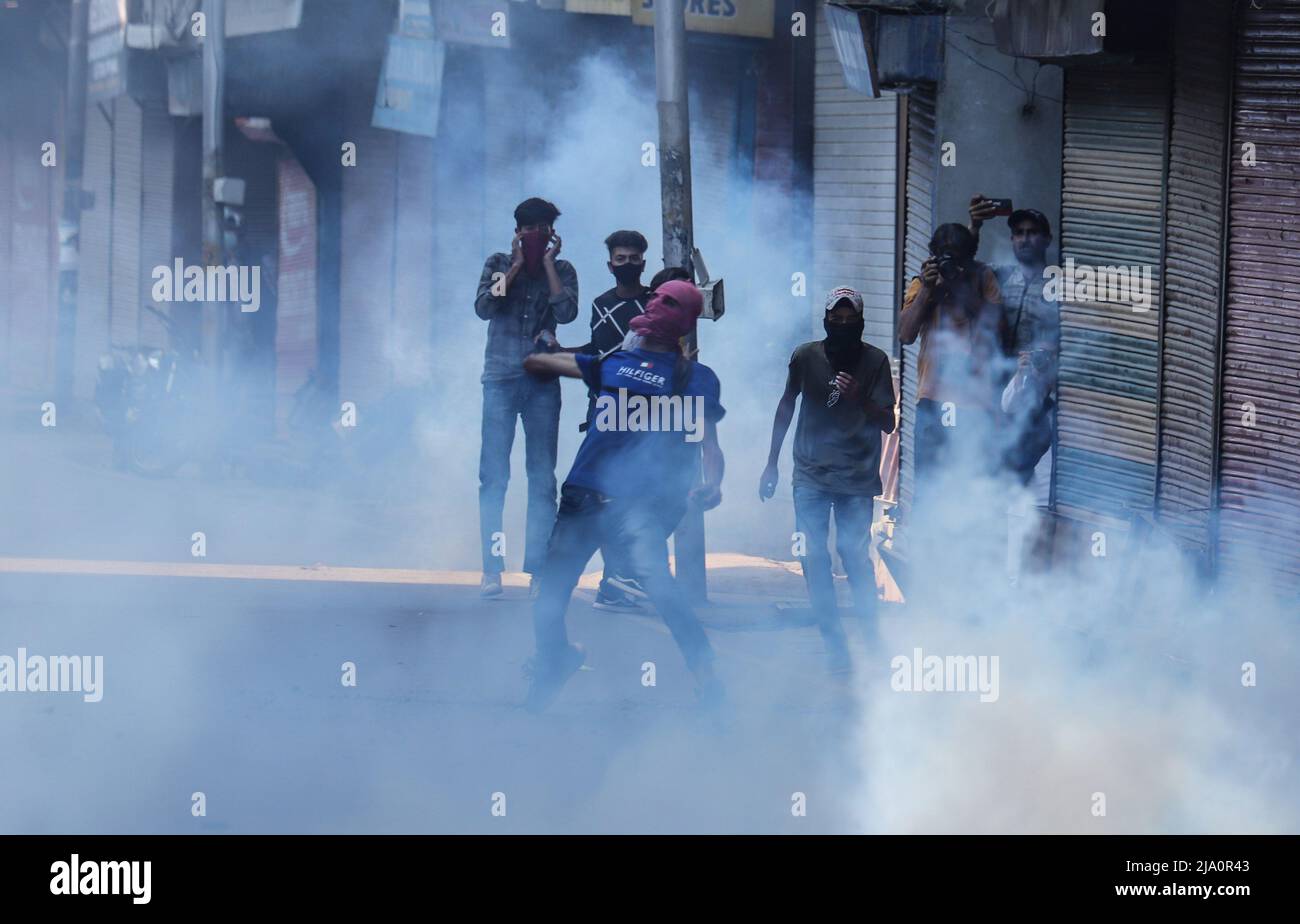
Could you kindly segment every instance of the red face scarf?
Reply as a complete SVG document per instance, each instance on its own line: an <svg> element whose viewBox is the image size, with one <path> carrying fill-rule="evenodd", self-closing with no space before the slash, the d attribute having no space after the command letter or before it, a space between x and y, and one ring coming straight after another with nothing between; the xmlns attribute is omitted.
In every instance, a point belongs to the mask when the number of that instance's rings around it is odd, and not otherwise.
<svg viewBox="0 0 1300 924"><path fill-rule="evenodd" d="M674 344L682 337L692 332L702 311L703 296L695 285L684 280L671 280L660 285L648 303L644 312L630 321L630 328L641 336ZM677 305L668 305L663 296L670 296Z"/></svg>
<svg viewBox="0 0 1300 924"><path fill-rule="evenodd" d="M530 275L536 275L541 271L543 258L549 244L549 233L544 230L525 231L521 236L521 246L524 258L525 268Z"/></svg>

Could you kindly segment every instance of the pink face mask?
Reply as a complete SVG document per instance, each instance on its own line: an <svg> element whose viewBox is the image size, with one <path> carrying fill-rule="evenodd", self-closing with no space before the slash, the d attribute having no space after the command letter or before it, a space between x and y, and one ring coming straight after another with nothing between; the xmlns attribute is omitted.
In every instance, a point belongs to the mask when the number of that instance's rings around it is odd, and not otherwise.
<svg viewBox="0 0 1300 924"><path fill-rule="evenodd" d="M543 258L549 244L549 233L543 229L524 232L521 236L521 246L524 258L525 268L529 274L535 275L541 270Z"/></svg>
<svg viewBox="0 0 1300 924"><path fill-rule="evenodd" d="M630 320L631 329L642 336L674 343L694 329L702 310L702 295L694 285L685 281L673 280L662 284L649 301L643 314ZM676 304L670 305L661 296L671 296Z"/></svg>

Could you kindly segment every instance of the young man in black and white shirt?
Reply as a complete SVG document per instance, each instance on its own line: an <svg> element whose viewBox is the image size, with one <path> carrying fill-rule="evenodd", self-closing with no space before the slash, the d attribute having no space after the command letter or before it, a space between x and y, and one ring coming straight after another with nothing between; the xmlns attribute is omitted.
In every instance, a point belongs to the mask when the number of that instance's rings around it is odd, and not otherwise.
<svg viewBox="0 0 1300 924"><path fill-rule="evenodd" d="M573 351L601 357L621 348L631 319L642 314L649 299L650 289L641 282L648 243L645 237L637 231L621 230L611 234L605 241L609 254L608 268L615 278L616 286L596 297L592 303L591 336L588 343Z"/></svg>

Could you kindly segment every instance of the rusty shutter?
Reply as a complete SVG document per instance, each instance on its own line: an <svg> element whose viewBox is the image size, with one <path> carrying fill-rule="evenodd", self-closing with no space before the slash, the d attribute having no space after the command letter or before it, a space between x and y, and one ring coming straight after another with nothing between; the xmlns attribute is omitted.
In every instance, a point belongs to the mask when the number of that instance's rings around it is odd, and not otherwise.
<svg viewBox="0 0 1300 924"><path fill-rule="evenodd" d="M1292 591L1300 585L1300 109L1300 1L1272 2L1260 10L1246 3L1240 7L1233 117L1227 292L1224 335L1220 473L1219 550L1221 569L1238 575L1268 573Z"/></svg>
<svg viewBox="0 0 1300 924"><path fill-rule="evenodd" d="M921 265L929 255L929 239L933 234L936 186L935 174L938 164L935 93L932 88L917 88L899 99L907 108L907 150L905 184L905 228L903 242L903 279L908 280L919 275ZM899 508L903 518L911 506L914 491L914 461L913 446L917 392L916 372L920 338L915 343L902 347L900 372L901 410L899 463Z"/></svg>
<svg viewBox="0 0 1300 924"><path fill-rule="evenodd" d="M1207 557L1211 546L1211 509L1214 505L1216 419L1224 204L1224 184L1231 52L1223 37L1231 28L1231 6L1215 0L1182 0L1175 20L1175 56L1166 223L1166 243L1157 501L1161 520L1186 546Z"/></svg>
<svg viewBox="0 0 1300 924"><path fill-rule="evenodd" d="M1126 518L1132 510L1152 510L1155 497L1158 383L1158 353L1169 75L1166 65L1087 64L1067 70L1062 185L1061 260L1064 267L1130 267L1149 274L1151 299L1147 310L1135 310L1134 300L1070 298L1067 290L1061 300L1060 406L1054 491L1057 511L1092 522L1109 517Z"/></svg>

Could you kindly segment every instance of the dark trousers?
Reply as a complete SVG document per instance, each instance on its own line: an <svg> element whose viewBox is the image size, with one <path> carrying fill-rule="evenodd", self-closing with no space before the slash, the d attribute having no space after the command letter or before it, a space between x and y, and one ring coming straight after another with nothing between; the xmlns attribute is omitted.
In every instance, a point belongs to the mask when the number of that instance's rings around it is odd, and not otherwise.
<svg viewBox="0 0 1300 924"><path fill-rule="evenodd" d="M565 616L570 597L587 563L598 548L620 548L628 564L645 587L658 612L668 628L692 671L711 662L714 652L685 595L669 571L666 540L668 533L661 504L642 499L606 497L588 489L565 485L561 493L560 505L541 574L539 593L534 605L534 624L538 657L545 659L556 658L568 643Z"/></svg>
<svg viewBox="0 0 1300 924"><path fill-rule="evenodd" d="M805 538L805 554L801 562L812 608L823 637L830 648L844 646L844 632L839 616L828 544L831 514L833 510L836 526L836 545L852 590L854 609L862 620L862 627L869 637L875 633L876 587L874 571L869 555L873 502L871 497L830 492L807 484L794 484L795 527Z"/></svg>
<svg viewBox="0 0 1300 924"><path fill-rule="evenodd" d="M504 568L504 557L492 554L494 544L493 535L501 531L504 505L510 474L510 460L518 419L522 418L525 442L525 464L528 487L528 497L523 571L536 574L544 563L546 543L554 522L556 507L556 479L555 474L560 406L560 384L557 379L541 380L529 374L508 380L483 383L483 408L481 437L479 507L483 570L487 573L500 573Z"/></svg>
<svg viewBox="0 0 1300 924"><path fill-rule="evenodd" d="M602 546L600 550L604 564L601 585L601 590L607 590L609 578L616 576L627 578L636 578L620 547L614 546L608 547ZM589 399L585 427L587 431L594 425L597 392L589 392Z"/></svg>

